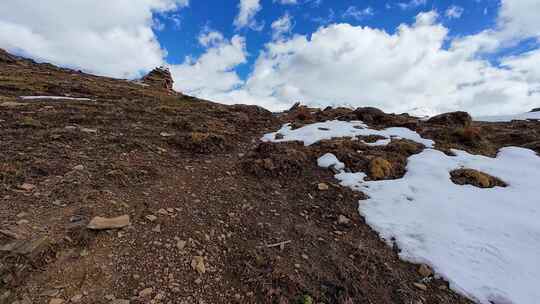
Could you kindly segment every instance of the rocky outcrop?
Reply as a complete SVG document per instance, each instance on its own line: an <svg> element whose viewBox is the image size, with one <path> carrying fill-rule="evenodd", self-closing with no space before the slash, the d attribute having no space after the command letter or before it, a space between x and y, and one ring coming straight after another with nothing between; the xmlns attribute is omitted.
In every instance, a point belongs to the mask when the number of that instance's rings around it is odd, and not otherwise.
<svg viewBox="0 0 540 304"><path fill-rule="evenodd" d="M5 63L14 63L17 61L15 57L5 51L6 50L1 49L0 50L0 62Z"/></svg>
<svg viewBox="0 0 540 304"><path fill-rule="evenodd" d="M540 112L540 107L536 108L534 108L529 112Z"/></svg>
<svg viewBox="0 0 540 304"><path fill-rule="evenodd" d="M173 84L174 82L171 74L169 69L165 67L158 67L153 70L146 75L142 78L142 82L146 84L157 88L161 88L169 90L173 90Z"/></svg>
<svg viewBox="0 0 540 304"><path fill-rule="evenodd" d="M444 113L433 117L426 121L428 124L432 124L450 126L454 126L467 127L471 125L472 121L472 117L466 112L460 111L454 112Z"/></svg>
<svg viewBox="0 0 540 304"><path fill-rule="evenodd" d="M496 177L487 174L473 169L465 169L458 169L451 172L450 171L451 179L455 184L462 185L472 185L476 187L483 188L503 187L507 186L505 182Z"/></svg>

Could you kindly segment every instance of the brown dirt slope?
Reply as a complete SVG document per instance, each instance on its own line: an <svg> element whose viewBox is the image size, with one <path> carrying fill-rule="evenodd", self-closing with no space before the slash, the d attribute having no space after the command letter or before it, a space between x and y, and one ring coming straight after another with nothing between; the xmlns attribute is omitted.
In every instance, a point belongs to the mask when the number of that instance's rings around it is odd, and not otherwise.
<svg viewBox="0 0 540 304"><path fill-rule="evenodd" d="M439 141L441 150L455 147L488 154L505 144L532 145L538 140L538 123L489 124L460 126L432 125L407 115L389 115L372 108L318 110L299 107L278 116L256 106L225 106L197 99L154 86L145 86L127 81L94 76L17 57L0 51L0 303L255 303L471 303L448 289L446 282L433 278L428 268L399 261L396 248L387 247L357 213L358 200L365 197L336 185L331 171L316 167L316 159L322 152L334 152L351 168L373 173L373 179L397 178L403 175L407 157L422 150L422 146L406 141L395 141L385 147L371 147L344 140L325 141L309 148L296 143L264 144L257 140L266 132L275 131L283 121L294 121L295 125L329 119L363 119L374 127L407 126ZM86 228L91 219L98 216L109 218L128 215L130 225L120 229L92 230ZM20 95L56 95L91 98L91 101L63 100L19 100Z"/></svg>

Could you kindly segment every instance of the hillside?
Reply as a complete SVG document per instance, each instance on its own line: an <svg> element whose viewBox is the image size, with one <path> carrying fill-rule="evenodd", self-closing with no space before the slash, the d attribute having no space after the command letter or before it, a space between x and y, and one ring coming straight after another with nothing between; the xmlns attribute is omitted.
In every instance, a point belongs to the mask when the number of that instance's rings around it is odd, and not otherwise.
<svg viewBox="0 0 540 304"><path fill-rule="evenodd" d="M384 200L393 185L381 192L360 187L341 173L362 172L366 182L402 180L407 171L408 159L433 151L433 168L458 150L465 163L469 153L494 157L502 147L512 146L530 149L533 160L533 151L540 154L540 122L533 120L502 122L476 122L465 112L445 114L424 120L404 114L388 114L374 108L313 109L298 105L283 113L273 113L255 106L240 105L228 106L190 97L170 90L171 84L162 69L137 82L95 76L14 56L0 51L0 303L318 303L469 303L477 295L435 275L429 265L409 263L414 249L387 237L393 234L368 211L388 216L383 209L358 210L359 205L370 198ZM452 186L488 191L502 189L515 175L513 171L497 170L506 176L490 176L489 166L452 170ZM343 122L363 121L362 125L324 123L335 120ZM432 228L445 221L433 213ZM319 136L320 131L336 132L334 136ZM509 162L521 170L534 167ZM484 199L478 195L470 201L473 205Z"/></svg>

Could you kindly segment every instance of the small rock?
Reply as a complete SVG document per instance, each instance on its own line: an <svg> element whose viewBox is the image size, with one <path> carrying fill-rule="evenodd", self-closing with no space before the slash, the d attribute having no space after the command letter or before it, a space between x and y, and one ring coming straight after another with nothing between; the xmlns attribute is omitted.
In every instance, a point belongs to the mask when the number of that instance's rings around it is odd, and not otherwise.
<svg viewBox="0 0 540 304"><path fill-rule="evenodd" d="M153 228L152 231L154 232L161 233L161 225L158 224L158 225Z"/></svg>
<svg viewBox="0 0 540 304"><path fill-rule="evenodd" d="M152 294L153 292L153 288L151 287L147 288L146 288L140 291L138 295L140 296L138 297L146 297Z"/></svg>
<svg viewBox="0 0 540 304"><path fill-rule="evenodd" d="M309 258L308 255L304 254L302 254L301 257L306 260L310 259Z"/></svg>
<svg viewBox="0 0 540 304"><path fill-rule="evenodd" d="M82 130L80 131L86 133L90 133L94 134L97 133L97 129L83 128L79 129Z"/></svg>
<svg viewBox="0 0 540 304"><path fill-rule="evenodd" d="M26 212L21 212L17 214L16 217L18 218L22 218L28 216L28 213Z"/></svg>
<svg viewBox="0 0 540 304"><path fill-rule="evenodd" d="M329 186L325 183L319 183L318 185L318 189L321 191L325 191L329 189Z"/></svg>
<svg viewBox="0 0 540 304"><path fill-rule="evenodd" d="M413 283L414 286L419 289L425 291L427 291L427 287L426 285L421 283L415 283L417 282Z"/></svg>
<svg viewBox="0 0 540 304"><path fill-rule="evenodd" d="M125 299L116 299L112 301L111 304L130 304L130 301Z"/></svg>
<svg viewBox="0 0 540 304"><path fill-rule="evenodd" d="M79 294L74 296L69 300L73 303L78 303L82 300L83 296L82 294Z"/></svg>
<svg viewBox="0 0 540 304"><path fill-rule="evenodd" d="M49 303L50 304L60 304L64 303L64 300L59 298L54 298L50 300Z"/></svg>
<svg viewBox="0 0 540 304"><path fill-rule="evenodd" d="M129 215L125 215L118 217L114 218L94 217L90 222L87 227L89 229L93 230L97 230L116 229L125 227L129 225L130 225L130 219Z"/></svg>
<svg viewBox="0 0 540 304"><path fill-rule="evenodd" d="M158 214L164 215L168 215L170 214L166 211L168 210L166 210L162 208L163 209L159 209L158 212Z"/></svg>
<svg viewBox="0 0 540 304"><path fill-rule="evenodd" d="M427 266L428 265L422 264L418 269L419 274L423 276L424 277L428 277L432 275L434 275L433 274L432 270Z"/></svg>
<svg viewBox="0 0 540 304"><path fill-rule="evenodd" d="M343 225L349 225L351 222L351 220L345 216L343 215L339 215L338 218L338 224Z"/></svg>
<svg viewBox="0 0 540 304"><path fill-rule="evenodd" d="M105 299L111 301L115 299L116 297L114 295L110 294L106 295L105 294Z"/></svg>
<svg viewBox="0 0 540 304"><path fill-rule="evenodd" d="M153 222L157 220L157 217L153 215L148 215L144 217L151 222Z"/></svg>
<svg viewBox="0 0 540 304"><path fill-rule="evenodd" d="M185 247L187 243L186 241L182 240L178 240L176 246L179 250L183 250Z"/></svg>
<svg viewBox="0 0 540 304"><path fill-rule="evenodd" d="M204 258L201 256L196 256L192 259L191 266L194 270L196 270L199 274L203 274L206 272L206 268L204 262Z"/></svg>
<svg viewBox="0 0 540 304"><path fill-rule="evenodd" d="M78 165L74 167L73 166L73 170L77 171L81 171L85 169L86 168L82 165Z"/></svg>
<svg viewBox="0 0 540 304"><path fill-rule="evenodd" d="M29 221L25 219L20 219L22 220L17 221L17 225L24 225L29 223Z"/></svg>
<svg viewBox="0 0 540 304"><path fill-rule="evenodd" d="M24 183L18 187L20 189L26 191L31 191L35 189L36 187L35 185L27 183Z"/></svg>

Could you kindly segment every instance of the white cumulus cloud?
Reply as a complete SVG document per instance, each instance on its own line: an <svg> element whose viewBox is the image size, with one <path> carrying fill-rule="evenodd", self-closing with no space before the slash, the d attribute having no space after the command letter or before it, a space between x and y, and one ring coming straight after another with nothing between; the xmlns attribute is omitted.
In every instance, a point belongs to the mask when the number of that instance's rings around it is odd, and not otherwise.
<svg viewBox="0 0 540 304"><path fill-rule="evenodd" d="M243 84L243 82L233 69L238 65L246 62L246 55L245 42L244 38L237 35L229 40L225 39L221 33L214 31L205 31L199 38L199 43L203 46L207 47L205 53L196 59L187 57L182 64L169 66L173 77L175 81L174 86L175 90L191 95L195 95L204 98L210 98L227 92Z"/></svg>
<svg viewBox="0 0 540 304"><path fill-rule="evenodd" d="M454 5L453 5L449 7L448 8L445 13L446 17L450 19L457 19L461 18L462 14L463 14L464 10L462 7Z"/></svg>
<svg viewBox="0 0 540 304"><path fill-rule="evenodd" d="M188 0L80 0L76 1L66 0L46 0L42 1L22 0L4 0L0 6L0 47L40 60L66 66L81 68L88 72L117 77L138 77L141 71L146 71L162 64L165 53L158 42L151 27L160 25L153 22L153 13L163 13L177 10L188 5Z"/></svg>
<svg viewBox="0 0 540 304"><path fill-rule="evenodd" d="M280 39L284 37L285 35L290 33L293 25L292 22L292 17L287 13L275 21L271 24L272 31L272 35L273 39Z"/></svg>
<svg viewBox="0 0 540 304"><path fill-rule="evenodd" d="M375 106L388 111L403 112L416 108L425 108L440 112L464 109L474 114L488 114L515 113L537 107L540 102L538 71L527 66L538 61L536 53L509 58L505 62L505 68L500 68L476 56L476 51L468 49L466 45L454 45L449 50L443 47L449 37L447 28L437 22L437 15L434 11L419 14L412 25L402 24L393 34L377 29L346 24L333 24L320 28L310 36L296 35L288 40L278 40L267 44L265 51L258 57L252 73L243 86L228 92L214 96L216 100L228 103L245 103L258 104L274 110L286 109L298 100L312 106L324 107L330 105Z"/></svg>
<svg viewBox="0 0 540 304"><path fill-rule="evenodd" d="M242 29L240 28L248 27L255 30L262 30L264 23L259 24L255 19L256 14L262 9L262 7L259 0L240 0L239 5L238 3L239 12L234 21L234 24L237 29Z"/></svg>

